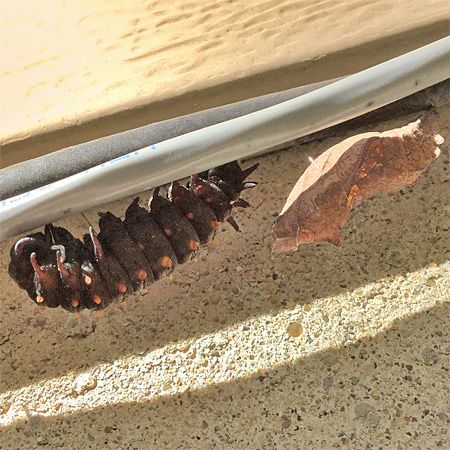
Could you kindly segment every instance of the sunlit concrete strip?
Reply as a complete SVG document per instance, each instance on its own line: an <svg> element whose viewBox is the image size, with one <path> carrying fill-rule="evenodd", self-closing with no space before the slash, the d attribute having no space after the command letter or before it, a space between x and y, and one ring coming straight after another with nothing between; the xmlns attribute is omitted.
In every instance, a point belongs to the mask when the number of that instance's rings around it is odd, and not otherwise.
<svg viewBox="0 0 450 450"><path fill-rule="evenodd" d="M117 360L110 364L102 364L84 372L51 379L13 391L6 392L0 395L0 425L6 426L18 420L24 420L33 416L57 416L114 404L154 401L163 396L171 396L190 390L199 390L208 386L227 382L259 374L282 365L290 364L301 358L328 349L347 345L359 339L373 336L392 326L395 319L403 319L449 300L447 290L450 280L450 275L442 278L442 267L446 268L445 273L450 274L450 261L440 267L432 266L407 274L381 280L331 298L322 298L311 304L295 306L273 315L263 315L211 334L194 339L177 342L158 349L143 356L131 356Z"/></svg>

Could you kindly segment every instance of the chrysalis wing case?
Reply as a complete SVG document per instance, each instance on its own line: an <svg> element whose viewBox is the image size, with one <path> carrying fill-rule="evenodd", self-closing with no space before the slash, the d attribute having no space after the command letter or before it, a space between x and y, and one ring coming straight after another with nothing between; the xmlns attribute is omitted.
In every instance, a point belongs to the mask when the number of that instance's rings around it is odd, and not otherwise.
<svg viewBox="0 0 450 450"><path fill-rule="evenodd" d="M48 224L43 233L39 232L20 238L10 250L9 274L37 305L52 307L61 306L72 313L83 309L102 309L114 301L119 301L131 294L143 290L150 284L171 272L177 264L182 264L192 259L201 246L210 243L220 223L227 221L239 232L239 227L231 215L234 207L249 207L248 203L239 197L242 190L254 187L257 183L245 182L246 178L257 168L257 164L243 171L237 162L232 162L200 174L193 175L186 187L173 181L166 196L161 195L158 187L154 192L147 209L139 205L138 197L127 208L124 221L109 212L100 214L98 235L92 228L83 237L83 242L75 237L66 229Z"/></svg>

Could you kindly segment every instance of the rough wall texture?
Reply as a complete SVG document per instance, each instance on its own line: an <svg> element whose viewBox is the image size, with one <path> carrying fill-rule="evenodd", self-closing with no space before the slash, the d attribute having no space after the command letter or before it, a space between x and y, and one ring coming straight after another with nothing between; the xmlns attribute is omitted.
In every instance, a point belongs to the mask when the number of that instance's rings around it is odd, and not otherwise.
<svg viewBox="0 0 450 450"><path fill-rule="evenodd" d="M442 0L395 2L388 0L277 0L191 0L90 2L85 0L66 1L47 1L44 7L39 1L21 4L18 15L16 2L2 2L0 35L2 52L0 102L3 106L0 159L3 166L56 149L148 123L217 105L351 73L443 37L448 33L448 1Z"/></svg>
<svg viewBox="0 0 450 450"><path fill-rule="evenodd" d="M272 224L292 186L312 158L347 135L291 148L260 158L261 166L255 176L261 185L247 194L254 207L237 215L244 233L238 234L228 227L219 233L218 242L195 262L179 268L173 278L155 284L148 295L107 309L101 317L88 314L77 319L60 310L40 310L6 277L10 241L1 244L0 343L0 449L34 448L111 449L212 448L288 449L343 448L431 449L449 446L448 372L450 368L448 214L449 120L448 105L440 109L444 139L443 153L413 188L377 197L355 208L344 228L342 247L320 244L309 245L290 256L271 257L267 239ZM72 216L60 222L80 233L87 226L82 216ZM411 117L376 125L379 131L406 124ZM104 207L118 213L123 211L128 199ZM86 216L93 220L97 211L89 211Z"/></svg>

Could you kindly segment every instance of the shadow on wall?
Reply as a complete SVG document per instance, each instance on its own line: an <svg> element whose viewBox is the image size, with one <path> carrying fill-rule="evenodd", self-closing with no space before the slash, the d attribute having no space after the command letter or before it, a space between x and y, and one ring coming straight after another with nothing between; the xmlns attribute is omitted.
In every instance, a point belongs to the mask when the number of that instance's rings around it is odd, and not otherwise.
<svg viewBox="0 0 450 450"><path fill-rule="evenodd" d="M70 444L72 448L273 448L364 448L377 442L384 448L407 448L412 445L418 448L435 448L448 445L446 391L449 367L448 350L442 347L443 342L449 342L450 318L450 304L444 304L402 321L396 321L391 329L371 339L362 340L348 347L321 352L304 358L291 365L260 373L256 376L169 397L163 397L144 403L121 404L54 418L34 417L25 423L18 423L2 430L2 444L14 447L32 448L38 442L53 448Z"/></svg>
<svg viewBox="0 0 450 450"><path fill-rule="evenodd" d="M448 154L446 150L413 189L406 189L394 194L377 197L355 209L343 231L343 245L339 249L326 244L305 246L300 252L273 259L263 236L269 235L274 213L279 211L293 184L308 163L302 147L298 147L261 158L261 167L257 174L261 185L247 196L255 207L240 214L238 218L245 232L239 235L230 230L219 234L219 243L211 248L205 257L180 269L173 280L164 280L154 285L149 295L128 303L124 313L122 306L111 306L100 319L91 318L86 333L77 336L71 328L73 318L64 326L67 315L64 311L38 310L10 280L0 302L1 332L6 338L0 348L2 363L0 381L2 391L13 389L52 377L56 377L104 362L111 362L126 355L144 353L169 343L200 336L262 314L273 313L286 308L353 290L380 279L415 271L433 262L439 264L448 259L448 226L444 212L448 189ZM314 157L333 143L328 141L308 148ZM81 234L86 227L79 217L72 220L77 221L74 232ZM6 267L9 257L4 249L1 264Z"/></svg>

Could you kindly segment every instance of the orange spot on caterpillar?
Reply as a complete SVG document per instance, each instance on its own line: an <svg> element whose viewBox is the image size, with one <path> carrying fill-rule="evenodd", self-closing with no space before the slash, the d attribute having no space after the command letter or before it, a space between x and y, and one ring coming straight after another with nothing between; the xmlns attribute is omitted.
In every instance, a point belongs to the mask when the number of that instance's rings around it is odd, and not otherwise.
<svg viewBox="0 0 450 450"><path fill-rule="evenodd" d="M164 256L162 257L161 257L159 262L162 267L167 268L171 267L172 263L172 259L168 256Z"/></svg>
<svg viewBox="0 0 450 450"><path fill-rule="evenodd" d="M92 278L87 275L84 276L84 281L86 285L90 285L92 282Z"/></svg>
<svg viewBox="0 0 450 450"><path fill-rule="evenodd" d="M211 228L214 229L218 228L221 224L222 222L214 220L211 223Z"/></svg>
<svg viewBox="0 0 450 450"><path fill-rule="evenodd" d="M45 299L44 298L43 296L39 295L36 298L36 302L39 303L43 303Z"/></svg>
<svg viewBox="0 0 450 450"><path fill-rule="evenodd" d="M118 291L120 294L124 294L127 291L127 287L125 283L122 282L118 284Z"/></svg>
<svg viewBox="0 0 450 450"><path fill-rule="evenodd" d="M137 275L138 279L142 281L146 279L148 276L147 272L145 270L141 269L137 272Z"/></svg>
<svg viewBox="0 0 450 450"><path fill-rule="evenodd" d="M166 236L170 237L172 234L172 230L168 228L166 228L165 227L164 232L166 235Z"/></svg>
<svg viewBox="0 0 450 450"><path fill-rule="evenodd" d="M72 299L71 302L71 306L75 308L75 307L79 306L79 302L78 299Z"/></svg>
<svg viewBox="0 0 450 450"><path fill-rule="evenodd" d="M198 249L199 245L200 245L199 242L192 240L190 240L188 244L188 245L191 250L195 250Z"/></svg>
<svg viewBox="0 0 450 450"><path fill-rule="evenodd" d="M186 215L186 217L190 220L192 220L194 218L194 214L192 212L188 212Z"/></svg>
<svg viewBox="0 0 450 450"><path fill-rule="evenodd" d="M98 305L99 304L103 301L102 300L100 296L96 295L94 295L92 300L93 300L94 303Z"/></svg>

